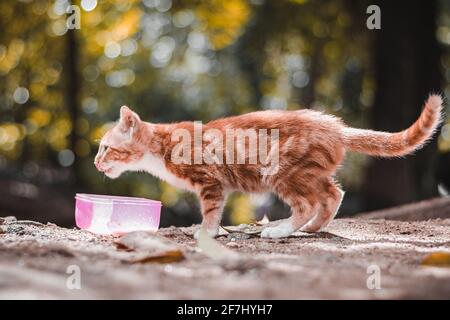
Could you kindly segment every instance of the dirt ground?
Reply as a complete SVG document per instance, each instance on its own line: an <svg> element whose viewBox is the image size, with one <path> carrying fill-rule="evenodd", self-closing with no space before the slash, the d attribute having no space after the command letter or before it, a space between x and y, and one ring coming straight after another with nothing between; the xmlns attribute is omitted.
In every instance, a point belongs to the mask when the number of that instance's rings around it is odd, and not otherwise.
<svg viewBox="0 0 450 320"><path fill-rule="evenodd" d="M356 219L337 219L328 227L327 232L312 234L299 233L289 238L276 240L259 238L257 234L261 227L255 226L248 232L242 229L220 236L217 240L222 246L211 240L201 240L200 249L192 236L195 228L164 228L154 235L140 232L121 237L99 236L84 231L7 218L0 220L0 299L41 299L96 299L113 298L136 299L297 299L301 298L354 299L450 298L450 267L422 266L423 259L432 252L450 253L450 218L416 222ZM79 266L81 289L70 289L71 277ZM380 288L376 288L378 275Z"/></svg>

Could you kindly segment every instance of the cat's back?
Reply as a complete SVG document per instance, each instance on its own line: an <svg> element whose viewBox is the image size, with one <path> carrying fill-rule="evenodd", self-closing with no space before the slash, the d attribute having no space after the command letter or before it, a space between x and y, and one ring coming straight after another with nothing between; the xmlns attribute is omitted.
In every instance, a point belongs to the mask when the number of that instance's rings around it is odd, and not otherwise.
<svg viewBox="0 0 450 320"><path fill-rule="evenodd" d="M282 131L289 130L305 130L338 131L342 128L343 124L340 118L317 111L306 109L299 110L270 110L258 111L236 116L234 116L218 119L207 123L208 127L220 129L274 129L276 128Z"/></svg>

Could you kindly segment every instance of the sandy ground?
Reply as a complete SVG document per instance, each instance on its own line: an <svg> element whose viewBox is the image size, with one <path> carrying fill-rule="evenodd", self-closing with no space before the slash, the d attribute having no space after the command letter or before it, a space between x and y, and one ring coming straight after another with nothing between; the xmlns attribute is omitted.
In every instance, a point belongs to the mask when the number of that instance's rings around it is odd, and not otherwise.
<svg viewBox="0 0 450 320"><path fill-rule="evenodd" d="M312 235L300 233L286 239L263 239L247 233L233 232L217 238L222 247L215 247L216 243L202 242L199 249L192 235L194 228L162 228L156 235L135 233L122 238L94 235L88 232L32 222L3 219L0 223L0 298L75 299L119 298L182 299L296 299L303 298L352 299L450 298L450 267L422 266L421 261L429 254L435 252L450 253L450 219L440 219L418 222L354 219L337 219L328 227L327 232ZM81 289L68 289L78 282L71 277L78 274L79 266ZM380 288L376 290L378 270ZM257 232L261 227L253 227Z"/></svg>

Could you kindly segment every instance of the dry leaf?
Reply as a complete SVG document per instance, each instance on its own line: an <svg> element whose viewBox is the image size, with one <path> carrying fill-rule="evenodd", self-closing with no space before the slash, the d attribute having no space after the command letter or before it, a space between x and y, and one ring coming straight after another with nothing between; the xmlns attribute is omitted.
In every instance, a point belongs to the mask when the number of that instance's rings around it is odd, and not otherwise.
<svg viewBox="0 0 450 320"><path fill-rule="evenodd" d="M221 225L219 228L219 231L217 237L224 236L230 235L229 234L229 232L225 230Z"/></svg>
<svg viewBox="0 0 450 320"><path fill-rule="evenodd" d="M42 227L46 225L44 224L39 222L28 220L18 220L14 221L14 220L10 222L10 224L23 225L30 225Z"/></svg>
<svg viewBox="0 0 450 320"><path fill-rule="evenodd" d="M147 255L146 255L142 257L138 257L134 259L128 260L128 262L133 263L169 263L176 262L180 261L184 259L184 257L183 253L179 250L174 250L170 251L166 251L159 254Z"/></svg>
<svg viewBox="0 0 450 320"><path fill-rule="evenodd" d="M209 236L207 232L203 229L201 229L199 235L197 244L204 254L212 259L217 260L225 260L234 259L238 257L237 253L233 251L228 249L220 244L220 243Z"/></svg>
<svg viewBox="0 0 450 320"><path fill-rule="evenodd" d="M120 237L115 242L115 244L122 248L141 251L153 251L170 250L178 247L176 244L166 238L153 234L155 233L140 231L135 232L131 232Z"/></svg>
<svg viewBox="0 0 450 320"><path fill-rule="evenodd" d="M18 219L14 216L7 216L5 217L0 217L0 224L6 224L10 223L18 221L16 220Z"/></svg>
<svg viewBox="0 0 450 320"><path fill-rule="evenodd" d="M240 224L242 225L235 226L231 226L223 227L223 229L224 229L230 233L244 233L250 235L255 235L255 236L260 234L263 228L263 227L258 225L252 224L249 225L245 224Z"/></svg>
<svg viewBox="0 0 450 320"><path fill-rule="evenodd" d="M450 267L450 253L446 252L436 252L428 255L423 259L421 265L426 266L446 267Z"/></svg>
<svg viewBox="0 0 450 320"><path fill-rule="evenodd" d="M228 234L227 239L231 241L239 241L246 240L252 237L254 235L250 235L245 233L235 232L236 233L232 233Z"/></svg>
<svg viewBox="0 0 450 320"><path fill-rule="evenodd" d="M268 217L265 215L262 219L253 223L249 224L241 224L237 226L233 226L221 227L230 233L242 233L253 236L259 236L263 229L268 226L275 226L281 222L281 220L273 221L269 221Z"/></svg>
<svg viewBox="0 0 450 320"><path fill-rule="evenodd" d="M148 232L131 232L119 238L119 239L114 242L119 250L123 250L130 253L123 260L132 263L165 263L176 262L184 259L184 255L177 245L167 239Z"/></svg>
<svg viewBox="0 0 450 320"><path fill-rule="evenodd" d="M262 226L267 225L270 221L267 215L264 215L262 219L258 221L256 221L256 225Z"/></svg>

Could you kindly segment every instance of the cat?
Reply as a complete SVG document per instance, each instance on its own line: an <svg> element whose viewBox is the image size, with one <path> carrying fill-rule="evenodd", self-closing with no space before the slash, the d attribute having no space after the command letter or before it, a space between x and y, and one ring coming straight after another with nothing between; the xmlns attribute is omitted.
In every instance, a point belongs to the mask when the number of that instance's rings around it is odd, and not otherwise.
<svg viewBox="0 0 450 320"><path fill-rule="evenodd" d="M126 106L121 107L119 121L103 136L94 162L97 169L110 178L116 178L126 171L142 171L147 172L177 187L196 193L201 201L202 226L212 238L218 234L224 203L228 194L233 191L254 193L271 191L291 207L292 213L289 218L281 220L279 225L264 228L260 237L273 238L287 237L299 229L305 232L318 232L327 226L336 214L341 203L344 193L334 178L336 171L343 160L346 150L357 152L377 157L402 157L422 147L432 136L442 119L442 98L438 95L430 95L418 120L409 128L401 132L391 133L347 127L339 118L312 110L299 110L295 111L277 110L260 111L214 120L202 126L203 131L212 132L218 137L234 130L260 130L270 130L278 132L267 151L267 159L278 159L274 170L265 171L267 162L255 163L250 161L256 150L245 153L245 164L229 161L223 163L211 161L192 162L195 153L200 150L200 154L212 145L217 154L232 154L231 160L236 160L235 155L243 147L249 147L251 135L230 139L233 147L224 146L223 142L202 136L199 144L191 140L180 147L180 133L195 135L195 122L184 122L165 124L156 124L142 121L138 115ZM184 162L173 156L184 153ZM259 140L258 147L264 145Z"/></svg>

